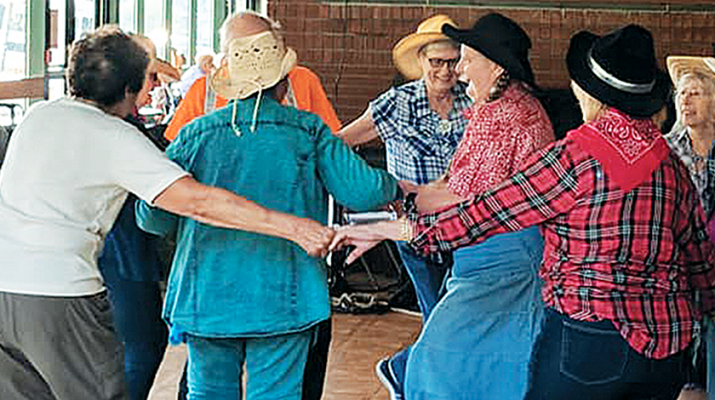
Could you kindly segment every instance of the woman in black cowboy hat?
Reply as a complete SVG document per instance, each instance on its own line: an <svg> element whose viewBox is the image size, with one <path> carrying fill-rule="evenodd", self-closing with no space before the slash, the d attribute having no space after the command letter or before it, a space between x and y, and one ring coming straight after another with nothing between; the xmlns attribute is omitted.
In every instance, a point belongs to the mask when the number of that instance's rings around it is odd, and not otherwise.
<svg viewBox="0 0 715 400"><path fill-rule="evenodd" d="M540 298L540 280L537 274L544 242L537 226L523 231L501 235L484 243L455 251L454 262L446 287L425 323L419 338L410 348L403 381L395 368L377 372L390 391L392 399L402 398L399 383L404 382L404 399L487 399L522 399L526 391L528 362L543 316L543 304ZM457 29L448 24L440 24L441 32L461 45L461 58L455 69L469 81L467 92L474 102L465 113L469 119L469 124L451 162L447 178L418 188L418 208L422 211L439 208L475 197L510 176L526 158L553 140L553 131L545 111L531 92L534 85L534 77L528 58L531 41L520 25L500 14L492 13L482 17L468 30Z"/></svg>
<svg viewBox="0 0 715 400"><path fill-rule="evenodd" d="M501 235L478 245L457 250L453 254L454 262L446 289L423 328L419 338L410 350L405 381L405 399L451 399L468 397L475 399L522 399L527 389L528 362L543 316L543 304L540 298L541 283L537 273L543 249L543 240L537 226L522 231ZM442 25L442 31L456 42L461 43L461 58L456 70L469 82L467 92L474 102L466 113L469 123L453 158L446 178L418 189L417 206L422 213L475 197L507 178L532 154L554 140L553 131L547 115L540 103L532 94L534 77L528 58L531 42L525 31L515 22L500 14L492 13L481 17L469 30L461 30L449 25Z"/></svg>
<svg viewBox="0 0 715 400"><path fill-rule="evenodd" d="M527 160L514 175L481 196L438 213L338 231L333 243L355 244L359 253L383 238L409 240L411 246L423 252L458 248L482 241L495 234L516 231L539 224L545 243L540 274L545 283L542 293L547 309L543 330L536 343L532 357L528 400L577 399L676 399L688 371L688 352L697 318L715 309L715 254L706 233L698 197L684 165L671 152L651 118L663 108L671 87L667 75L657 68L651 33L640 26L630 25L601 37L584 31L574 36L566 58L573 88L583 113L585 124ZM692 300L698 291L700 302Z"/></svg>

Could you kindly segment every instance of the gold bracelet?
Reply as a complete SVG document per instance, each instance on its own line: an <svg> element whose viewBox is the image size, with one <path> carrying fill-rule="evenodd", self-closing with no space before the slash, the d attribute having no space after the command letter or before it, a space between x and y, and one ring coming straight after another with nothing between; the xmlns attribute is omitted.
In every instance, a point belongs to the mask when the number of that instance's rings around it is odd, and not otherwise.
<svg viewBox="0 0 715 400"><path fill-rule="evenodd" d="M412 227L410 221L407 217L402 217L401 220L400 241L407 241L409 242L412 238Z"/></svg>

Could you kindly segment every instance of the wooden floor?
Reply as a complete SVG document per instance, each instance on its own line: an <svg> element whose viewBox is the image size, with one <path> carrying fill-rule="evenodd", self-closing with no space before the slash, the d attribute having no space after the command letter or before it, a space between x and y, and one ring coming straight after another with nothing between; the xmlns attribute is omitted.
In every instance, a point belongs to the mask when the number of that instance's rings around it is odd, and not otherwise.
<svg viewBox="0 0 715 400"><path fill-rule="evenodd" d="M418 335L421 324L421 317L393 312L381 315L359 315L335 314L333 318L333 333L323 400L389 400L389 395L377 378L374 372L375 363L383 357L396 351L413 342ZM161 366L154 386L148 400L175 400L179 380L186 356L185 347L170 347Z"/></svg>
<svg viewBox="0 0 715 400"><path fill-rule="evenodd" d="M333 337L329 359L323 400L389 400L389 395L377 378L374 372L375 363L386 355L391 354L413 342L418 335L421 324L421 317L393 312L381 315L359 315L335 314L333 318ZM185 347L169 347L148 400L176 400L177 387L186 357ZM706 394L693 392L683 392L678 400L706 400Z"/></svg>

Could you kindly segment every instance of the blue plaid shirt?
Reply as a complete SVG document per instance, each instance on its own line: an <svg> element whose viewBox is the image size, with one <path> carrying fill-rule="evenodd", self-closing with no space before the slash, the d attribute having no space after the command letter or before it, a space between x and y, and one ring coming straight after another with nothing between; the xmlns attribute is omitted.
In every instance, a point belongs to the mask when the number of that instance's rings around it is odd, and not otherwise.
<svg viewBox="0 0 715 400"><path fill-rule="evenodd" d="M452 90L455 96L448 120L442 120L440 116L430 108L424 80L417 80L389 90L372 102L370 106L373 121L381 138L386 145L388 172L398 179L418 184L425 184L437 179L447 171L450 162L468 122L463 112L472 102L466 94L467 85L459 81Z"/></svg>
<svg viewBox="0 0 715 400"><path fill-rule="evenodd" d="M715 155L712 148L708 157L702 157L695 153L692 147L692 143L687 128L680 126L676 126L669 134L665 136L672 150L678 155L690 172L690 176L700 196L701 204L708 219L711 217L715 208Z"/></svg>

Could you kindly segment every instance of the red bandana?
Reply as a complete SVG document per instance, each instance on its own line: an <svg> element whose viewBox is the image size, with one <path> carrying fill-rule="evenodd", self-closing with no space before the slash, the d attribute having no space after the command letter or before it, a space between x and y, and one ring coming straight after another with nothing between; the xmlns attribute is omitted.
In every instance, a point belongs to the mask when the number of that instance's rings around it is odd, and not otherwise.
<svg viewBox="0 0 715 400"><path fill-rule="evenodd" d="M600 162L607 176L614 181L624 192L628 192L650 177L652 173L668 155L670 150L660 131L650 119L634 119L615 109L611 108L605 115L570 132L569 137L584 151L592 156Z"/></svg>

